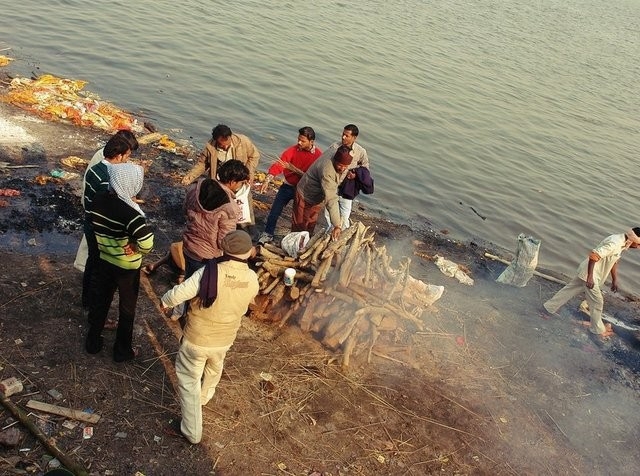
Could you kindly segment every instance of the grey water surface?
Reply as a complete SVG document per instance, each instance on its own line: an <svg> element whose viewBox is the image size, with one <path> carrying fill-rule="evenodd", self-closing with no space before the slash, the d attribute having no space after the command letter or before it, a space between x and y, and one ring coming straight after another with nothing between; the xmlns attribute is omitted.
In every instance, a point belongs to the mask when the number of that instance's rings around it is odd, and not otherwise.
<svg viewBox="0 0 640 476"><path fill-rule="evenodd" d="M637 166L640 134L640 0L578 0L422 1L416 0L347 2L334 0L288 1L165 1L111 2L0 0L0 50L17 59L10 68L23 74L44 73L88 81L87 89L125 109L144 114L161 128L203 145L215 124L222 122L250 136L262 151L273 157L295 141L299 126L314 126L321 148L339 139L343 125L353 122L361 128L360 143L368 149L377 192L360 200L371 213L420 228L447 229L453 238L486 240L513 251L519 232L541 239L540 265L569 275L601 237L639 225ZM640 286L640 257L630 252L620 266L623 288L633 292ZM271 161L263 159L261 169L266 169Z"/></svg>

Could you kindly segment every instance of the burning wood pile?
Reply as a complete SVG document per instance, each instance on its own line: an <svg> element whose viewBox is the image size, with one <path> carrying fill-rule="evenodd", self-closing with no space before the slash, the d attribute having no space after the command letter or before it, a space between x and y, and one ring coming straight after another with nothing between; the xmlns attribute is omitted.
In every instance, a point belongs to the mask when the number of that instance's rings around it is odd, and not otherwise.
<svg viewBox="0 0 640 476"><path fill-rule="evenodd" d="M423 329L422 312L441 296L444 288L427 284L410 276L410 258L404 257L395 270L391 265L392 257L387 254L386 246L376 246L373 233L359 221L343 232L337 242L330 241L330 235L321 232L313 236L295 259L278 247L270 244L260 246L257 254L260 294L251 308L252 316L263 320L276 321L282 326L295 319L303 331L315 333L323 344L334 350L342 349L342 365L348 367L351 356L366 352L367 363L371 361L372 354L376 354L376 344L385 338L392 340L399 330L412 333ZM295 269L295 281L289 282L293 271L284 272L290 268Z"/></svg>

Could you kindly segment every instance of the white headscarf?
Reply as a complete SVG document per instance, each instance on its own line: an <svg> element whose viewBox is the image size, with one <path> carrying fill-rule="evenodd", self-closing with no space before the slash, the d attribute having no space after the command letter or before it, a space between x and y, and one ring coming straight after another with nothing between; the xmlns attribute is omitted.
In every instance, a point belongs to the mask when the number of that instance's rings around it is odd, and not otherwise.
<svg viewBox="0 0 640 476"><path fill-rule="evenodd" d="M114 164L109 166L110 187L118 196L122 200L142 215L145 215L137 203L132 199L142 190L144 171L142 167L134 163L126 162L128 163Z"/></svg>

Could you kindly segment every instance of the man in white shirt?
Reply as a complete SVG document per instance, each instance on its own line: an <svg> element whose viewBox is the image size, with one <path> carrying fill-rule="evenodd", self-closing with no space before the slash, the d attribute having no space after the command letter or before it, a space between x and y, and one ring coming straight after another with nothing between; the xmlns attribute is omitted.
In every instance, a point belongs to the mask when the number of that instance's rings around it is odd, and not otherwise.
<svg viewBox="0 0 640 476"><path fill-rule="evenodd" d="M360 167L364 167L369 169L369 161L366 149L356 142L357 138L359 134L359 130L357 126L353 124L349 124L344 127L342 134L341 141L333 143L323 154L320 158L326 155L333 156L336 152L339 146L344 145L351 149L352 162L349 167L350 171L346 175L345 179L355 179L355 173L351 170ZM341 228L344 230L350 226L350 216L352 209L352 204L353 200L340 196L339 199L339 205L341 220ZM329 232L331 229L331 223L328 211L325 209L325 218L329 226Z"/></svg>

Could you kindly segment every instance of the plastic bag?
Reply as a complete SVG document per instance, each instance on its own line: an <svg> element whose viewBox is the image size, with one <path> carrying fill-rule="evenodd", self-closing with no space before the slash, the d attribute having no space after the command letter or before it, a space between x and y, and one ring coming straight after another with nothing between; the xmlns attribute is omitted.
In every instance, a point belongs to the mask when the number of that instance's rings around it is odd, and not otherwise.
<svg viewBox="0 0 640 476"><path fill-rule="evenodd" d="M435 263L442 273L448 276L456 278L460 283L467 285L474 285L474 280L463 271L459 268L458 264L457 264L438 255L434 255Z"/></svg>
<svg viewBox="0 0 640 476"><path fill-rule="evenodd" d="M80 271L84 273L86 263L88 256L88 245L85 236L83 235L80 243L77 252L73 266Z"/></svg>
<svg viewBox="0 0 640 476"><path fill-rule="evenodd" d="M310 239L309 231L302 231L300 232L292 232L288 234L282 239L281 246L282 250L286 252L290 257L296 258L301 251L305 249L306 246Z"/></svg>
<svg viewBox="0 0 640 476"><path fill-rule="evenodd" d="M402 302L413 304L422 308L428 307L430 306L441 297L444 291L444 286L439 286L426 283L409 275L407 282L402 294Z"/></svg>
<svg viewBox="0 0 640 476"><path fill-rule="evenodd" d="M241 212L241 216L237 223L241 224L251 223L251 218L249 204L249 199L250 187L245 183L236 193L236 202L240 208Z"/></svg>
<svg viewBox="0 0 640 476"><path fill-rule="evenodd" d="M520 234L517 239L517 248L514 260L511 263L501 274L496 280L498 283L509 284L518 287L524 287L533 275L538 262L538 254L541 242L533 237L527 237L523 234Z"/></svg>

